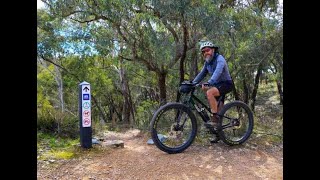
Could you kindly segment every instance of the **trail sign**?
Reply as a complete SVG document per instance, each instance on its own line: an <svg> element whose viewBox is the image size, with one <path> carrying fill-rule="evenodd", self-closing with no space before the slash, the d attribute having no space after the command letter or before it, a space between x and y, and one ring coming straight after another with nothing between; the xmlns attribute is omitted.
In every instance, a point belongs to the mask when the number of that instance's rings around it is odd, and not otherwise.
<svg viewBox="0 0 320 180"><path fill-rule="evenodd" d="M89 84L85 82L83 82L82 85L82 102L83 106L82 110L82 114L86 111L87 113L88 111L90 115L91 113L90 114L91 110L90 106L91 108L90 97L90 84ZM88 117L82 117L82 126L85 127L91 127L91 115ZM84 120L84 119L86 119L86 124Z"/></svg>
<svg viewBox="0 0 320 180"><path fill-rule="evenodd" d="M91 88L89 83L87 82L83 82L79 84L79 110L80 124L79 122L80 128L80 143L82 147L87 148L91 148L92 146L92 137L91 118L91 101L90 103L91 97L91 93L90 95Z"/></svg>

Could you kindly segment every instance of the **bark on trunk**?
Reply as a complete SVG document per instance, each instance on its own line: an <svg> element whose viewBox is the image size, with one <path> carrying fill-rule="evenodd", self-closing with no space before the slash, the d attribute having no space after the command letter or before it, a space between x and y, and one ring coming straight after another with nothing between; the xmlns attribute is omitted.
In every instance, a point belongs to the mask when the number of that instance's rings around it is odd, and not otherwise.
<svg viewBox="0 0 320 180"><path fill-rule="evenodd" d="M133 127L135 123L135 112L133 103L131 95L130 87L128 85L128 89L129 95L128 93L129 98L129 102L130 110L132 117L131 119L130 117L130 126Z"/></svg>
<svg viewBox="0 0 320 180"><path fill-rule="evenodd" d="M259 85L260 79L260 77L262 73L262 68L263 67L259 66L257 73L255 77L254 87L252 92L251 99L251 108L253 112L255 108L256 97Z"/></svg>
<svg viewBox="0 0 320 180"><path fill-rule="evenodd" d="M236 87L233 80L232 78L233 87L233 91L232 89L235 100L240 100L239 94L236 89Z"/></svg>
<svg viewBox="0 0 320 180"><path fill-rule="evenodd" d="M123 96L123 102L122 115L122 119L124 122L129 124L130 122L130 103L128 83L123 65L123 60L121 57L119 60L120 64L120 68L119 72L121 85L121 89Z"/></svg>
<svg viewBox="0 0 320 180"><path fill-rule="evenodd" d="M180 73L180 77L179 84L185 80L184 75L185 75L185 71L184 68L186 56L188 45L187 46L188 39L189 39L187 26L183 15L182 13L182 22L183 26L182 24L183 32L183 47L182 54L180 60L180 67L179 65ZM180 98L181 95L179 91L177 91L176 103L177 102L178 102Z"/></svg>
<svg viewBox="0 0 320 180"><path fill-rule="evenodd" d="M277 87L280 98L280 105L283 105L283 94L281 82L278 80L277 81Z"/></svg>
<svg viewBox="0 0 320 180"><path fill-rule="evenodd" d="M160 89L159 88L160 92L160 105L166 104L166 83L165 85L166 81L166 74L168 73L161 71L163 72L159 72L157 73L158 77L158 85Z"/></svg>
<svg viewBox="0 0 320 180"><path fill-rule="evenodd" d="M248 104L249 98L249 88L247 86L246 81L244 78L242 82L243 82L244 93L243 91L243 99L244 103Z"/></svg>
<svg viewBox="0 0 320 180"><path fill-rule="evenodd" d="M96 99L95 96L94 97L91 93L91 97L93 101L97 107L100 115L100 117L105 124L106 121L106 117L103 109Z"/></svg>
<svg viewBox="0 0 320 180"><path fill-rule="evenodd" d="M62 123L63 119L64 107L63 88L63 82L61 72L57 66L54 66L55 74L55 76L54 77L58 87L58 94L59 104L58 106L60 110L60 113L59 110L56 114L57 130L58 134L62 133L61 132L61 128L60 127Z"/></svg>
<svg viewBox="0 0 320 180"><path fill-rule="evenodd" d="M115 128L116 124L116 116L117 116L115 111L112 112L111 126L113 128Z"/></svg>
<svg viewBox="0 0 320 180"><path fill-rule="evenodd" d="M55 71L55 75L54 77L58 87L58 95L59 103L60 103L59 105L61 112L64 112L64 104L63 89L63 82L61 72L57 66L54 66Z"/></svg>
<svg viewBox="0 0 320 180"><path fill-rule="evenodd" d="M184 70L184 65L185 55L182 55L180 62L179 71L180 69L180 75L179 84L184 81L184 73L185 75ZM176 102L180 102L179 101L181 95L179 91L177 91Z"/></svg>
<svg viewBox="0 0 320 180"><path fill-rule="evenodd" d="M196 48L193 48L191 57L190 70L190 79L191 77L190 81L191 79L192 81L199 72L198 67L197 63L198 65L198 61L197 50Z"/></svg>

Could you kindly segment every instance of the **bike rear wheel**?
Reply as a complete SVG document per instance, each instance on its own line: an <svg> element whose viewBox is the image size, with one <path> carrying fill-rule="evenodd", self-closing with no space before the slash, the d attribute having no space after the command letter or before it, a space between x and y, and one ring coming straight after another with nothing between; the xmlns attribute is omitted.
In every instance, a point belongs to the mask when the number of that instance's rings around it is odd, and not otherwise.
<svg viewBox="0 0 320 180"><path fill-rule="evenodd" d="M157 110L154 115L152 119L150 124L151 130L151 135L155 145L161 150L170 154L182 152L190 146L195 138L197 131L197 122L195 117L192 111L186 105L179 103L168 103Z"/></svg>
<svg viewBox="0 0 320 180"><path fill-rule="evenodd" d="M241 144L247 140L250 136L252 133L254 122L253 118L253 114L250 108L244 103L240 101L234 101L225 105L219 114L221 115L220 120L221 118L221 130L219 133L221 140L225 143L229 145L236 145Z"/></svg>

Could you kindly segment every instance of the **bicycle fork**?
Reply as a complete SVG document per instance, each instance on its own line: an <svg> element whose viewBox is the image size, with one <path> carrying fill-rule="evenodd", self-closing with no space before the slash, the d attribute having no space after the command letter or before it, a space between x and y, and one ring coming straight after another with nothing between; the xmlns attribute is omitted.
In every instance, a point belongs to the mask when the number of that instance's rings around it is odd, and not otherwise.
<svg viewBox="0 0 320 180"><path fill-rule="evenodd" d="M176 131L182 130L182 127L184 127L184 125L187 119L186 113L185 113L182 111L178 110L176 116L176 126L174 128L175 132ZM181 120L182 120L182 124L180 125ZM183 115L184 113L184 117Z"/></svg>

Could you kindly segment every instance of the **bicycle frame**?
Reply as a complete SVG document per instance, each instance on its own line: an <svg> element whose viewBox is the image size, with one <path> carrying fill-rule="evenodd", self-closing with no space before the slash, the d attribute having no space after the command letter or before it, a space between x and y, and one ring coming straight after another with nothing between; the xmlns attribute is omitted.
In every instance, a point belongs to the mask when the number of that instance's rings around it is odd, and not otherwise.
<svg viewBox="0 0 320 180"><path fill-rule="evenodd" d="M204 110L202 109L203 108L204 108L210 113L212 113L210 108L206 105L198 98L193 94L192 94L189 100L190 103L194 106L198 113L202 112ZM197 102L198 103L202 105L202 107L202 108L197 106Z"/></svg>
<svg viewBox="0 0 320 180"><path fill-rule="evenodd" d="M211 108L210 108L206 105L196 96L194 94L195 89L193 89L190 94L191 94L188 100L188 104L189 103L193 104L191 105L194 106L198 113L200 113L205 109L201 109L204 108L210 113L214 115L218 113L213 113L211 112ZM218 102L217 102L218 104L218 108L220 104L222 98L219 98ZM201 104L202 108L199 108L197 104L197 103ZM206 122L205 119L204 121Z"/></svg>
<svg viewBox="0 0 320 180"><path fill-rule="evenodd" d="M204 110L204 109L211 114L216 115L218 114L218 116L225 118L231 121L230 122L231 123L226 124L221 127L223 129L230 127L232 127L231 120L235 120L229 117L223 116L217 113L212 113L210 108L206 105L195 95L194 94L195 89L193 89L190 94L191 94L187 102L190 103L191 103L192 106L195 107L195 108L197 112L201 117L204 122L206 122L210 119L208 119L202 114ZM217 101L218 107L220 106L221 102L225 95L221 95ZM198 107L197 103L201 104L202 108Z"/></svg>

